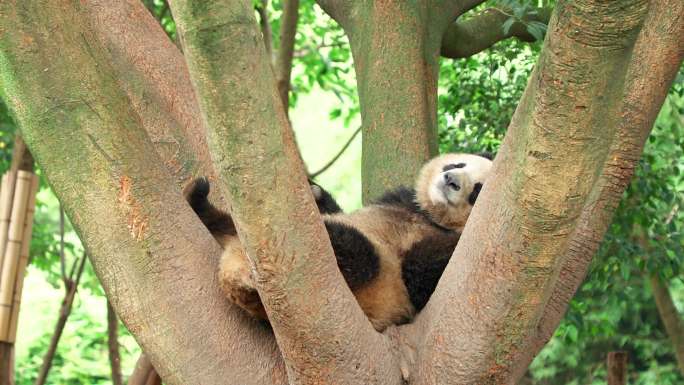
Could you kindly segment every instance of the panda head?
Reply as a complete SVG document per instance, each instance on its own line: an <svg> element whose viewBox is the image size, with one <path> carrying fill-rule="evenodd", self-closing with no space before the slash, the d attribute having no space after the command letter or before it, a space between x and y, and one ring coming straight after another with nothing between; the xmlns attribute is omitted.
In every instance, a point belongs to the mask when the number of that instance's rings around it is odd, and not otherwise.
<svg viewBox="0 0 684 385"><path fill-rule="evenodd" d="M460 232L463 228L485 180L490 173L492 161L482 156L470 154L451 153L436 157L423 166L416 183L416 200L419 206L428 213L433 220L440 225Z"/></svg>

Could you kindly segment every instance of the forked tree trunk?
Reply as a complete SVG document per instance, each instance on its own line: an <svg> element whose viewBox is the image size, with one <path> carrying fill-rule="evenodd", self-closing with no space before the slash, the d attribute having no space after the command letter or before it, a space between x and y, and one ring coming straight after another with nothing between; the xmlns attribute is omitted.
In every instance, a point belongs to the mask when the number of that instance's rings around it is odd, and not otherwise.
<svg viewBox="0 0 684 385"><path fill-rule="evenodd" d="M495 163L495 177L485 188L453 258L430 303L413 324L375 333L341 278L307 184L250 1L177 0L171 4L183 43L189 75L176 49L135 1L101 2L10 0L0 3L0 63L4 92L33 152L69 213L90 254L96 271L121 319L137 338L166 383L241 384L393 384L502 384L513 384L554 329L583 274L623 189L682 57L684 5L662 1L560 1L553 15L541 57ZM350 34L358 75L364 127L365 200L385 187L410 182L420 163L435 151L436 66L442 35L457 16L481 1L318 1ZM215 274L218 247L184 202L179 189L199 170L216 170L217 187L229 201L273 328L273 335L243 317L219 295ZM165 151L154 131L179 141L176 151ZM178 92L187 92L190 79L197 96L179 97ZM190 118L201 108L204 125ZM168 120L177 109L192 113ZM181 88L168 87L171 72ZM113 35L106 31L124 20ZM154 65L156 56L171 59Z"/></svg>

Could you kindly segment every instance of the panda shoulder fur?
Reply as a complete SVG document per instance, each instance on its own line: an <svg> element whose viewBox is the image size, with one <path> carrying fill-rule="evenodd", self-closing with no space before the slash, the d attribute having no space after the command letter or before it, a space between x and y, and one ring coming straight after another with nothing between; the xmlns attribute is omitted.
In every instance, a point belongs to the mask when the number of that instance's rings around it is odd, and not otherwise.
<svg viewBox="0 0 684 385"><path fill-rule="evenodd" d="M381 331L390 325L410 322L428 301L458 241L459 237L482 186L490 172L492 161L484 157L470 154L444 154L433 159L424 165L419 174L414 189L403 187L390 191L369 205L351 213L343 213L331 195L311 181L311 188L328 233L340 271L359 304L376 330ZM267 319L265 310L257 293L247 257L240 243L230 215L214 207L208 200L209 185L206 179L197 179L188 191L187 198L190 205L223 248L219 269L220 287L228 298L256 318Z"/></svg>

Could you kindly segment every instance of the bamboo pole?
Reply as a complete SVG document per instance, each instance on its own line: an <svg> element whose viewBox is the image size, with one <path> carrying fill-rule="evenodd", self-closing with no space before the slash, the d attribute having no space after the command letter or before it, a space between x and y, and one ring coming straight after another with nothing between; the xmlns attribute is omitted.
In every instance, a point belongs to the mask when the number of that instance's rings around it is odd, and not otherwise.
<svg viewBox="0 0 684 385"><path fill-rule="evenodd" d="M33 219L35 212L35 207L36 197L39 187L39 177L33 173L31 180L31 186L29 194L22 241L21 251L16 274L13 299L12 310L8 335L8 341L14 343L16 339L16 335L18 323L18 319L24 280L24 275L28 264L29 254L33 228Z"/></svg>
<svg viewBox="0 0 684 385"><path fill-rule="evenodd" d="M22 240L24 233L26 212L32 183L32 173L21 170L17 172L16 185L12 205L9 227L7 234L7 241L2 266L2 272L0 276L0 341L8 341L9 325L11 317L13 297L15 285L15 280L20 257Z"/></svg>
<svg viewBox="0 0 684 385"><path fill-rule="evenodd" d="M16 180L15 176L17 172L8 172L2 176L2 184L0 190L0 280L2 275L2 270L9 226L12 207L12 198L14 194L14 189Z"/></svg>

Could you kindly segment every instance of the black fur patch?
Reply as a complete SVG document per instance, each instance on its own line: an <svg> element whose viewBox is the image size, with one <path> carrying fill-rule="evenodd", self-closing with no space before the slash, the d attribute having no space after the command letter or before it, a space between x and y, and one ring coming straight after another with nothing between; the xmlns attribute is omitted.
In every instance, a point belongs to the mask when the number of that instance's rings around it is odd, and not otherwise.
<svg viewBox="0 0 684 385"><path fill-rule="evenodd" d="M430 297L434 291L441 276L448 263L458 241L460 234L451 232L451 234L445 234L429 237L418 242L407 252L402 263L402 278L408 292L410 300L417 311L420 311L427 303Z"/></svg>
<svg viewBox="0 0 684 385"><path fill-rule="evenodd" d="M415 191L416 190L402 186L387 192L375 201L372 203L377 204L402 207L412 212L422 213L422 210L415 200Z"/></svg>
<svg viewBox="0 0 684 385"><path fill-rule="evenodd" d="M456 164L449 164L443 167L442 172L445 172L454 169L459 168L463 168L467 165L464 163L460 163Z"/></svg>
<svg viewBox="0 0 684 385"><path fill-rule="evenodd" d="M372 204L376 204L392 206L403 208L411 212L416 213L421 215L430 223L441 230L448 233L452 231L435 222L430 216L428 212L422 209L415 200L415 190L402 186L387 192Z"/></svg>
<svg viewBox="0 0 684 385"><path fill-rule="evenodd" d="M197 178L189 187L187 195L187 200L189 204L213 236L218 240L219 236L230 235L236 235L236 230L234 224L230 215L212 205L209 201L208 197L210 190L210 185L208 179L204 178Z"/></svg>
<svg viewBox="0 0 684 385"><path fill-rule="evenodd" d="M380 267L379 262L379 258L374 247L368 239L358 230L350 226L343 224L330 221L326 221L325 224L337 261L338 266L350 289L354 290L364 285L373 279L378 275Z"/></svg>
<svg viewBox="0 0 684 385"><path fill-rule="evenodd" d="M474 185L473 189L469 195L468 200L468 201L471 206L475 204L477 198L481 190L483 185L479 182Z"/></svg>
<svg viewBox="0 0 684 385"><path fill-rule="evenodd" d="M324 189L319 185L309 179L309 184L315 186L319 188L321 193L319 197L315 196L318 209L321 214L330 214L343 212L340 207L329 192Z"/></svg>

